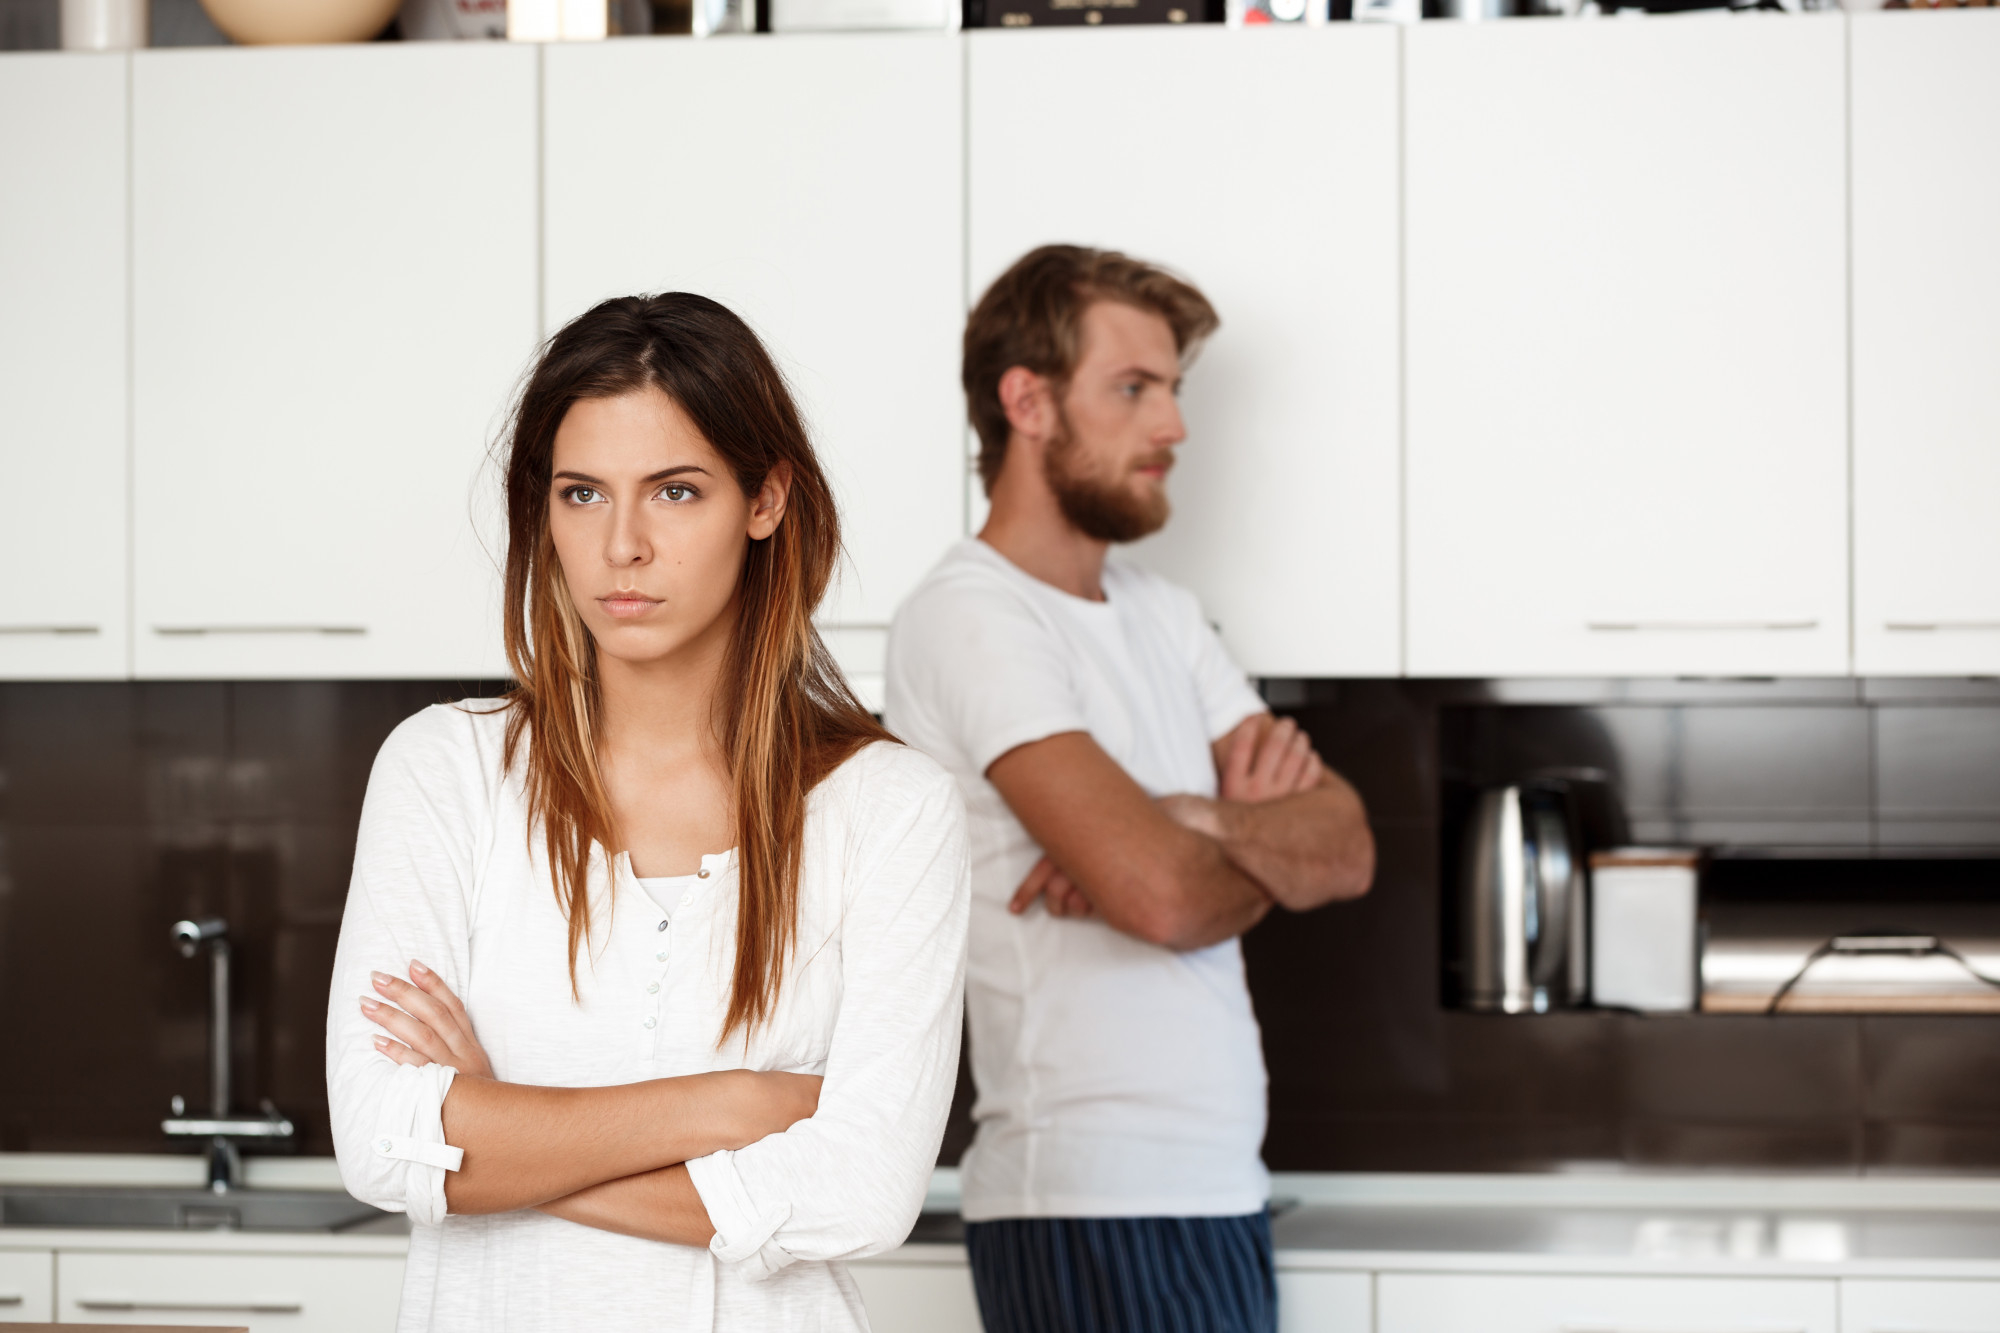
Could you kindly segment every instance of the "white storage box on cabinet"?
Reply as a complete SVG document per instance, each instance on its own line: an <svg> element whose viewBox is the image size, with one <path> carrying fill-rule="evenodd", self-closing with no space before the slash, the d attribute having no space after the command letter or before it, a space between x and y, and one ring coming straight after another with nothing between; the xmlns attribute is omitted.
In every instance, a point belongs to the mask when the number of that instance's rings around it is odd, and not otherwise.
<svg viewBox="0 0 2000 1333"><path fill-rule="evenodd" d="M1625 1333L1837 1333L1836 1282L1829 1280L1412 1274L1383 1274L1377 1278L1377 1333Z"/></svg>
<svg viewBox="0 0 2000 1333"><path fill-rule="evenodd" d="M2000 365L2000 250L1985 241L2000 230L2000 172L1994 171L1991 127L2000 122L2000 12L1978 10L1961 13L1856 15L1852 21L1855 668L1858 674L2000 674Z"/></svg>
<svg viewBox="0 0 2000 1333"><path fill-rule="evenodd" d="M12 127L0 146L0 403L0 569L0 678L120 678L127 673L127 551L126 60L119 55L37 54L0 55L0 122Z"/></svg>
<svg viewBox="0 0 2000 1333"><path fill-rule="evenodd" d="M0 1250L0 1323L45 1323L53 1320L54 1254L47 1250Z"/></svg>
<svg viewBox="0 0 2000 1333"><path fill-rule="evenodd" d="M2000 1281L1868 1280L1845 1279L1840 1283L1840 1333L1996 1333L2000 1328Z"/></svg>
<svg viewBox="0 0 2000 1333"><path fill-rule="evenodd" d="M501 672L494 537L500 526L485 460L509 393L535 347L537 65L534 48L480 43L414 43L243 50L149 51L134 55L135 669L140 677L467 677Z"/></svg>
<svg viewBox="0 0 2000 1333"><path fill-rule="evenodd" d="M1163 535L1136 548L1140 560L1195 590L1241 664L1253 674L1279 676L1396 675L1399 661L1397 69L1396 33L1389 27L1340 25L1306 32L1213 27L970 33L970 299L1030 247L1063 241L1122 250L1185 273L1214 301L1223 323L1186 381L1187 437L1169 485L1176 513Z"/></svg>
<svg viewBox="0 0 2000 1333"><path fill-rule="evenodd" d="M1844 24L1842 17L1708 15L1637 23L1421 25L1406 31L1408 670L1415 675L1839 674L1847 670Z"/></svg>
<svg viewBox="0 0 2000 1333"><path fill-rule="evenodd" d="M404 1266L402 1258L385 1257L175 1253L111 1253L63 1251L56 1257L59 1323L162 1325L195 1324L246 1327L253 1333L389 1333L395 1326Z"/></svg>
<svg viewBox="0 0 2000 1333"><path fill-rule="evenodd" d="M829 625L868 633L833 636L873 652L896 605L963 529L962 409L957 384L962 312L962 54L956 37L940 34L854 34L706 43L661 41L550 46L545 53L546 312L550 331L604 298L678 289L713 297L744 317L765 341L791 382L836 489L851 563L821 613ZM851 657L843 665L863 675L867 664Z"/></svg>

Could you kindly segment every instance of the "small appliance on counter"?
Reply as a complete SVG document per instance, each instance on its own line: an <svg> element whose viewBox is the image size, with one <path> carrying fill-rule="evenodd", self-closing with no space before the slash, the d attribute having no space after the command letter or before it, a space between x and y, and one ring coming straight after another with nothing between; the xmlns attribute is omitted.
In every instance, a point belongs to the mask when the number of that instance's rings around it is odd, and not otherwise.
<svg viewBox="0 0 2000 1333"><path fill-rule="evenodd" d="M1627 847L1594 852L1589 857L1591 888L1590 998L1597 1006L1655 1012L1689 1012L1696 1007L1700 990L1699 880L1702 854L1694 849Z"/></svg>
<svg viewBox="0 0 2000 1333"><path fill-rule="evenodd" d="M1476 798L1462 848L1458 900L1460 1001L1469 1009L1509 1013L1541 1012L1583 1004L1588 991L1588 920L1585 854L1577 808L1569 783L1559 779L1537 779L1482 790Z"/></svg>

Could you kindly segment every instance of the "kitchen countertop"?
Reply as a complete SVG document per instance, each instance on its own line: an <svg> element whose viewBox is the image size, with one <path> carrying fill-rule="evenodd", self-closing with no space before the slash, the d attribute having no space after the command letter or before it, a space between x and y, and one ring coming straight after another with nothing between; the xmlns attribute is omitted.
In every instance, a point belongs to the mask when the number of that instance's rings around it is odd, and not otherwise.
<svg viewBox="0 0 2000 1333"><path fill-rule="evenodd" d="M1273 1175L1274 1233L1281 1270L1331 1270L2000 1278L2000 1179L1836 1176L1644 1175L1609 1172L1537 1175ZM403 1253L408 1244L395 1217L373 1234L351 1231L342 1234L0 1227L0 1249L37 1248L379 1255ZM0 1184L198 1185L203 1162L191 1157L0 1154ZM929 1264L963 1262L956 1172L946 1168L936 1173L925 1212L908 1244L874 1262ZM252 1187L339 1188L332 1159L265 1158L249 1162Z"/></svg>

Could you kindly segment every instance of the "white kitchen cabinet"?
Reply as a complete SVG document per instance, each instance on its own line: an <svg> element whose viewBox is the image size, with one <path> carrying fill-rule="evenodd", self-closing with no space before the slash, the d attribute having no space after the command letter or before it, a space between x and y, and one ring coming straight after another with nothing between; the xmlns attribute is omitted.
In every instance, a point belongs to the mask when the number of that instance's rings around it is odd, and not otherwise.
<svg viewBox="0 0 2000 1333"><path fill-rule="evenodd" d="M122 677L128 670L126 479L127 414L126 191L127 62L122 56L63 54L0 55L0 122L12 127L0 144L0 403L0 569L0 679Z"/></svg>
<svg viewBox="0 0 2000 1333"><path fill-rule="evenodd" d="M1277 1275L1279 1333L1374 1333L1372 1279L1369 1273L1280 1270Z"/></svg>
<svg viewBox="0 0 2000 1333"><path fill-rule="evenodd" d="M862 676L896 605L963 530L963 417L957 379L962 312L962 52L956 37L940 34L848 34L714 42L639 41L549 46L545 52L545 311L550 331L605 298L678 289L711 296L742 316L761 335L791 383L836 490L850 563L821 612L847 669Z"/></svg>
<svg viewBox="0 0 2000 1333"><path fill-rule="evenodd" d="M1844 57L1843 17L1712 14L1632 23L1417 25L1405 33L1408 671L1419 676L1838 674L1848 670Z"/></svg>
<svg viewBox="0 0 2000 1333"><path fill-rule="evenodd" d="M0 1323L45 1323L53 1320L54 1269L55 1257L51 1250L0 1250Z"/></svg>
<svg viewBox="0 0 2000 1333"><path fill-rule="evenodd" d="M1855 654L1857 674L1996 674L2000 669L2000 394L2000 251L1983 240L2000 230L2000 174L1992 170L1992 126L2000 122L2000 12L1982 10L1939 14L1857 14L1852 20L1852 77Z"/></svg>
<svg viewBox="0 0 2000 1333"><path fill-rule="evenodd" d="M1840 1284L1840 1333L2000 1333L2000 1281L1843 1279Z"/></svg>
<svg viewBox="0 0 2000 1333"><path fill-rule="evenodd" d="M982 1326L968 1263L959 1247L949 1247L949 1257L927 1253L940 1247L923 1247L922 1255L906 1250L892 1252L882 1258L853 1263L849 1270L861 1291L872 1333L981 1333Z"/></svg>
<svg viewBox="0 0 2000 1333"><path fill-rule="evenodd" d="M536 346L536 50L481 43L413 43L290 48L145 51L133 56L135 669L139 677L475 677L505 669L498 631L499 502L486 461L512 387Z"/></svg>
<svg viewBox="0 0 2000 1333"><path fill-rule="evenodd" d="M64 1251L57 1254L57 1323L162 1325L195 1324L247 1327L251 1333L389 1333L395 1326L404 1266L402 1258L260 1254L88 1252Z"/></svg>
<svg viewBox="0 0 2000 1333"><path fill-rule="evenodd" d="M1317 30L1154 29L986 31L969 34L969 270L972 301L1023 252L1046 242L1070 242L1121 250L1183 272L1214 302L1223 323L1185 380L1187 436L1169 485L1176 511L1164 533L1136 548L1140 560L1197 592L1239 662L1253 674L1279 676L1393 675L1399 672L1397 34L1389 27L1337 25Z"/></svg>
<svg viewBox="0 0 2000 1333"><path fill-rule="evenodd" d="M1381 1274L1377 1279L1377 1333L1611 1333L1822 1333L1838 1329L1836 1283L1831 1280L1668 1277L1429 1274Z"/></svg>

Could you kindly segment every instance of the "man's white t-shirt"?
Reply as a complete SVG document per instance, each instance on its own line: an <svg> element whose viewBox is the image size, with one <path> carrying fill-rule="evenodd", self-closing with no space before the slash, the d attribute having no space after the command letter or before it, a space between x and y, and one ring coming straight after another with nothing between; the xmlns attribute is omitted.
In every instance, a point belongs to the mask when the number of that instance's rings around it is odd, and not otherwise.
<svg viewBox="0 0 2000 1333"><path fill-rule="evenodd" d="M1020 745L1065 732L1085 731L1150 795L1217 792L1211 742L1265 707L1204 619L1193 595L1112 555L1103 572L1104 602L1079 599L1027 574L983 542L970 538L954 546L898 611L888 639L886 722L901 737L954 774L968 807L973 896L967 989L977 1133L961 1165L962 1207L967 1220L1053 1216L1228 1216L1258 1211L1269 1197L1260 1151L1265 1125L1266 1076L1238 940L1180 954L1119 933L1097 919L1053 918L1039 904L1017 918L1006 905L1042 852L985 775L992 762Z"/></svg>

